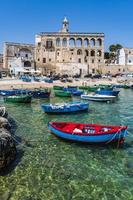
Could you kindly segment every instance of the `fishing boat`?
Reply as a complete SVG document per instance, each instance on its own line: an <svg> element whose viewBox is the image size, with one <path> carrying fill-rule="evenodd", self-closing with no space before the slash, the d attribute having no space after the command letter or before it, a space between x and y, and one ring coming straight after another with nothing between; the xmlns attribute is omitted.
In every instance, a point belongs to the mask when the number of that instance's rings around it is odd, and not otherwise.
<svg viewBox="0 0 133 200"><path fill-rule="evenodd" d="M31 103L32 97L31 95L16 95L14 96L8 96L4 97L4 101L6 102L19 103Z"/></svg>
<svg viewBox="0 0 133 200"><path fill-rule="evenodd" d="M77 86L72 86L68 85L68 89L69 88L77 90Z"/></svg>
<svg viewBox="0 0 133 200"><path fill-rule="evenodd" d="M98 90L99 86L92 86L94 87L90 86L92 87L88 86L88 91L90 92L94 92Z"/></svg>
<svg viewBox="0 0 133 200"><path fill-rule="evenodd" d="M22 89L15 89L11 90L0 90L0 95L5 96L10 96L14 95L27 94L28 92L29 91Z"/></svg>
<svg viewBox="0 0 133 200"><path fill-rule="evenodd" d="M88 90L88 86L80 86L77 88L84 90Z"/></svg>
<svg viewBox="0 0 133 200"><path fill-rule="evenodd" d="M72 113L84 111L87 111L89 107L89 104L84 102L70 102L68 103L52 104L42 104L41 106L42 110L46 113L52 114L53 112L53 114L57 113L55 114Z"/></svg>
<svg viewBox="0 0 133 200"><path fill-rule="evenodd" d="M95 92L97 93L95 94L104 95L117 96L118 96L118 95L120 91L121 90L116 90L112 89L114 90L103 89L99 89Z"/></svg>
<svg viewBox="0 0 133 200"><path fill-rule="evenodd" d="M27 93L30 94L31 94L33 98L49 98L50 96L50 91L47 89L35 89L37 90L32 90Z"/></svg>
<svg viewBox="0 0 133 200"><path fill-rule="evenodd" d="M55 93L55 96L60 97L72 97L72 95L70 91L66 91L58 90L53 92Z"/></svg>
<svg viewBox="0 0 133 200"><path fill-rule="evenodd" d="M119 143L123 143L126 135L127 135L127 126L110 126L94 124L87 124L68 122L49 122L48 125L49 130L56 136L60 137L60 138L72 141L82 142L89 143L103 143L107 144L109 143L118 141Z"/></svg>
<svg viewBox="0 0 133 200"><path fill-rule="evenodd" d="M63 90L64 88L64 86L54 85L53 88L55 90Z"/></svg>
<svg viewBox="0 0 133 200"><path fill-rule="evenodd" d="M82 92L84 91L78 90L76 89L78 88L65 88L62 90L71 92L72 95L79 96L84 93Z"/></svg>
<svg viewBox="0 0 133 200"><path fill-rule="evenodd" d="M77 96L81 96L84 92L80 90L75 90L71 92L73 95Z"/></svg>
<svg viewBox="0 0 133 200"><path fill-rule="evenodd" d="M103 102L114 101L116 98L116 96L103 95L95 94L83 94L82 96L81 94L81 99L93 101Z"/></svg>

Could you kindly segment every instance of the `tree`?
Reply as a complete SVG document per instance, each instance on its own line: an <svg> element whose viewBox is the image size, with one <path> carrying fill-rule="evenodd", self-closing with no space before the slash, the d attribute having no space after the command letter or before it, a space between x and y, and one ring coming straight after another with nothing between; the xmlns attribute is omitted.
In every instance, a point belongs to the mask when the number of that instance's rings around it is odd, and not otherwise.
<svg viewBox="0 0 133 200"><path fill-rule="evenodd" d="M117 51L122 48L122 45L120 44L113 44L109 46L109 52L110 50L109 55L109 63L115 63L117 55Z"/></svg>
<svg viewBox="0 0 133 200"><path fill-rule="evenodd" d="M104 55L104 59L108 60L110 58L109 53L110 52L105 52Z"/></svg>

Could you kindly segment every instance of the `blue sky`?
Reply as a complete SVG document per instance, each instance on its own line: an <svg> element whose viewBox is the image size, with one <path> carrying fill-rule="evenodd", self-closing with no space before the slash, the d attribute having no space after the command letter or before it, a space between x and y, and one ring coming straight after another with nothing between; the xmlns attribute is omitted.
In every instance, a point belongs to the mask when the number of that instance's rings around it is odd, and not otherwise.
<svg viewBox="0 0 133 200"><path fill-rule="evenodd" d="M81 32L105 32L105 50L107 50L109 45L113 43L119 43L126 47L133 47L133 0L1 0L0 3L0 52L2 52L3 44L5 41L9 42L13 42L34 43L35 34L39 32L52 31L58 31L61 27L61 23L64 16L68 17L70 24L70 31Z"/></svg>

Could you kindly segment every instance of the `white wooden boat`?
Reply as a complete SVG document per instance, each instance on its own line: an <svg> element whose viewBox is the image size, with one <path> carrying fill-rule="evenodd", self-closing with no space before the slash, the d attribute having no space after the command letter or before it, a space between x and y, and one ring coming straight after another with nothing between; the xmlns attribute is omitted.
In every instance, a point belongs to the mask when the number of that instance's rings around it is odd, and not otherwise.
<svg viewBox="0 0 133 200"><path fill-rule="evenodd" d="M102 102L113 101L116 99L116 96L101 95L97 94L83 94L82 96L81 94L81 99L83 99L93 101L98 101Z"/></svg>

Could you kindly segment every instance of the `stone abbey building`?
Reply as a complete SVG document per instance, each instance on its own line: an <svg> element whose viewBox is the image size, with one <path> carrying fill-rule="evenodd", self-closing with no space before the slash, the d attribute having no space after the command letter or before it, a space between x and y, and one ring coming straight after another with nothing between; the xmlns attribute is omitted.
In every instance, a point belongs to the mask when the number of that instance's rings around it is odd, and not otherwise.
<svg viewBox="0 0 133 200"><path fill-rule="evenodd" d="M76 73L83 75L90 73L96 73L101 70L103 65L104 65L104 34L102 33L87 33L69 32L69 22L66 17L65 17L62 24L62 29L58 32L47 32L41 33L36 35L35 40L35 49L36 53L35 54L36 66L44 73L50 73L51 71L57 73L77 74Z"/></svg>
<svg viewBox="0 0 133 200"><path fill-rule="evenodd" d="M4 44L3 59L3 68L8 69L11 73L16 74L23 72L30 72L36 69L44 74L50 74L51 72L56 73L73 75L76 74L84 75L90 73L94 73L101 72L104 64L104 33L87 33L69 32L69 22L66 17L65 17L62 23L62 29L58 32L46 32L35 35L35 45L29 44L17 43L7 42Z"/></svg>

